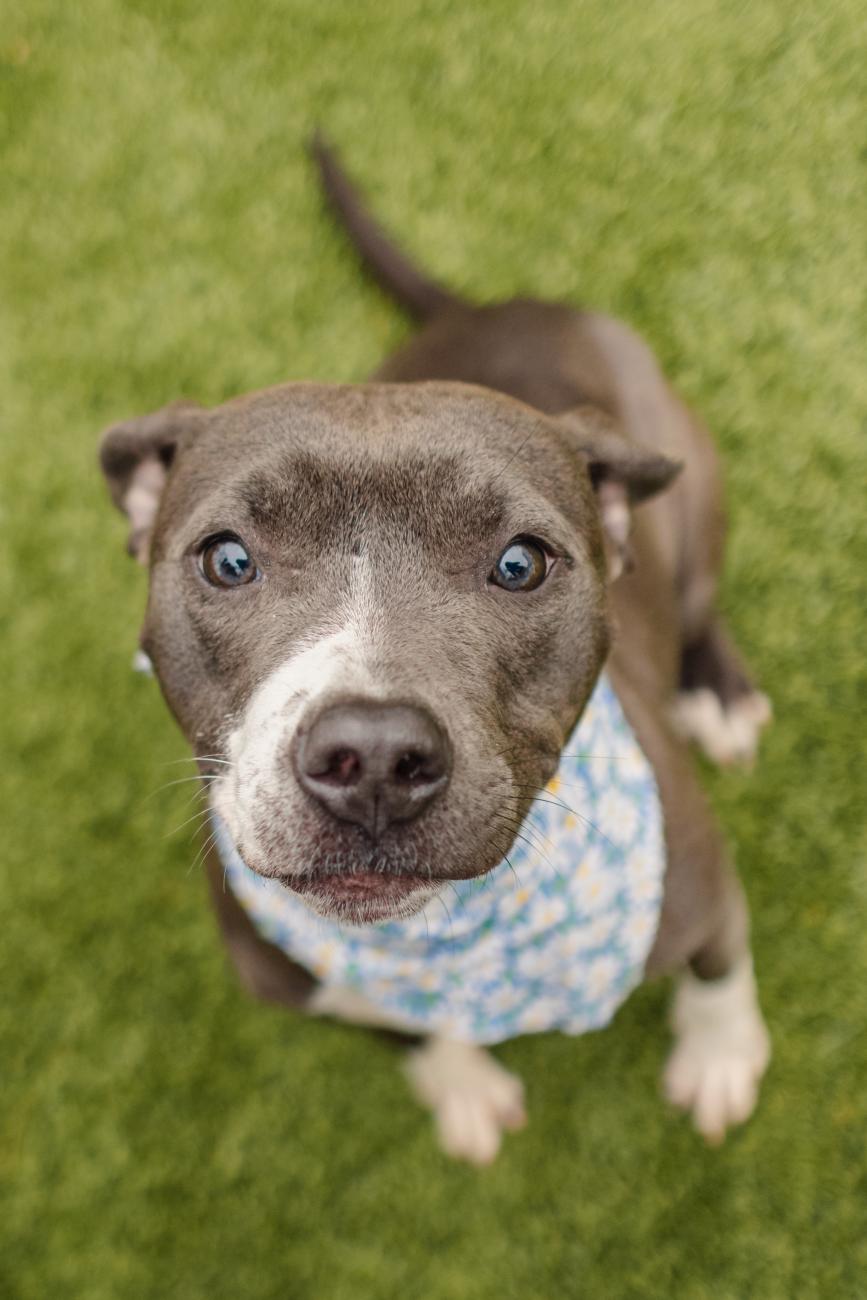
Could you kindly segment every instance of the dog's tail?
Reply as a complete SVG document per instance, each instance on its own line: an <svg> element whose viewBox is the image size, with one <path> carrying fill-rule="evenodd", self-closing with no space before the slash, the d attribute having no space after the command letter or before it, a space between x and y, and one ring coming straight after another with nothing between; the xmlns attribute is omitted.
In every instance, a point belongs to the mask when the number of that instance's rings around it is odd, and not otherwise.
<svg viewBox="0 0 867 1300"><path fill-rule="evenodd" d="M425 320L447 307L457 305L460 300L414 265L408 258L389 238L383 229L368 212L359 192L342 167L335 153L318 129L309 142L309 151L317 165L323 190L364 262L383 288L417 319Z"/></svg>

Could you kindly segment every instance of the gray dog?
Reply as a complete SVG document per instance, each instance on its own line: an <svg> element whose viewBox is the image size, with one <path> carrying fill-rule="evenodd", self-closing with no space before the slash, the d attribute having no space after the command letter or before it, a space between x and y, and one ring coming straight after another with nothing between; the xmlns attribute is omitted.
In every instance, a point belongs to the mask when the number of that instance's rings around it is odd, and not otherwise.
<svg viewBox="0 0 867 1300"><path fill-rule="evenodd" d="M677 971L666 1093L711 1141L751 1114L770 1051L756 996L743 895L697 781L686 742L694 738L716 762L751 761L770 706L751 683L714 606L724 535L719 470L709 433L669 387L645 344L615 319L525 299L482 308L466 304L420 273L383 235L325 144L313 144L325 190L369 268L423 327L366 385L290 384L234 400L212 411L184 402L107 430L100 454L114 502L130 520L130 550L151 572L142 642L166 699L196 756L213 815L207 870L222 931L245 986L269 1000L421 1037L408 1059L408 1074L449 1152L482 1164L495 1157L503 1132L525 1123L522 1087L484 1048L514 1035L556 1028L573 1034L605 1024L640 978Z"/></svg>

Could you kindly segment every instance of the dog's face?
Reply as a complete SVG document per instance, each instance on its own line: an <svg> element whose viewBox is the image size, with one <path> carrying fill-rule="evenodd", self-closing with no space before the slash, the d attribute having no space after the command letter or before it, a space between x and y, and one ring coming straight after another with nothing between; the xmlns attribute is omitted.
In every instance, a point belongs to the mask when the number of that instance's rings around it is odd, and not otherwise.
<svg viewBox="0 0 867 1300"><path fill-rule="evenodd" d="M177 407L108 432L102 462L117 501L130 516L134 549L149 553L151 584L142 642L153 661L163 692L210 781L213 804L249 867L300 892L317 910L355 923L409 914L449 881L483 874L504 859L532 799L556 769L561 748L589 696L607 651L606 556L584 424L554 421L506 398L457 384L345 387L287 386L210 411Z"/></svg>

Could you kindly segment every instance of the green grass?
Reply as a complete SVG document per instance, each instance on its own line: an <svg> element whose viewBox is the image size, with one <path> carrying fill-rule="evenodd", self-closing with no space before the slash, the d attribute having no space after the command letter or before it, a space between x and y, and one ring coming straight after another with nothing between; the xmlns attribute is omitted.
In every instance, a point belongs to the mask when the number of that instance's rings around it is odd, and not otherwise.
<svg viewBox="0 0 867 1300"><path fill-rule="evenodd" d="M477 1300L571 1296L733 1300L867 1295L867 854L863 829L867 256L864 239L867 30L859 0L810 7L792 0L675 0L668 3L356 0L28 3L9 10L0 30L0 487L3 829L0 980L0 1294L9 1297ZM128 671L146 590L97 475L93 450L100 427L183 394L208 402L290 377L360 380L407 326L365 280L321 208L300 143L314 121L326 123L382 214L439 275L480 298L530 290L586 302L624 316L650 339L678 384L709 420L724 450L733 521L724 605L778 713L754 775L706 774L751 896L757 964L776 1052L757 1116L720 1151L708 1151L656 1096L666 1044L664 986L641 989L604 1035L522 1039L500 1053L527 1081L532 1124L481 1174L445 1161L402 1082L393 1050L355 1029L302 1022L246 1001L225 965L188 838L185 786L161 791L185 749L151 684Z"/></svg>

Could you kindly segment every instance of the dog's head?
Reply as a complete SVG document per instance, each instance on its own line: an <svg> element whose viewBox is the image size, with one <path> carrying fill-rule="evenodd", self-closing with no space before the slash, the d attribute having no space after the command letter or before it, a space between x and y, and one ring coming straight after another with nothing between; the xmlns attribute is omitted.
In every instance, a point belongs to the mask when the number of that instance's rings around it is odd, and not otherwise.
<svg viewBox="0 0 867 1300"><path fill-rule="evenodd" d="M507 854L531 801L557 768L561 748L586 703L607 652L606 569L623 539L627 505L665 486L677 467L622 440L600 414L585 408L554 419L485 389L441 383L347 387L289 385L211 410L181 404L106 432L101 461L115 501L130 519L130 549L150 565L150 590L142 643L153 661L163 692L211 783L211 799L248 866L300 892L321 912L357 922L410 914L448 881L483 874Z"/></svg>

